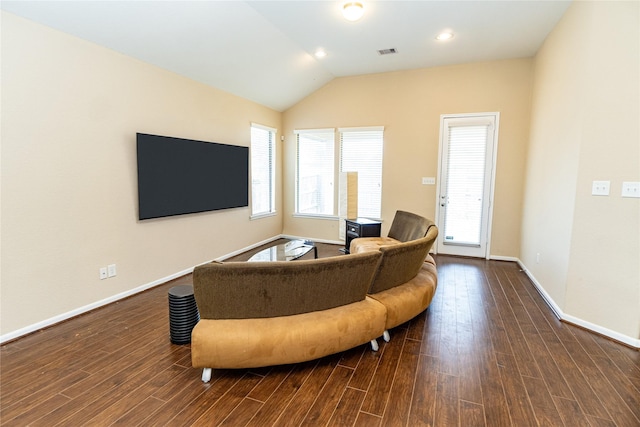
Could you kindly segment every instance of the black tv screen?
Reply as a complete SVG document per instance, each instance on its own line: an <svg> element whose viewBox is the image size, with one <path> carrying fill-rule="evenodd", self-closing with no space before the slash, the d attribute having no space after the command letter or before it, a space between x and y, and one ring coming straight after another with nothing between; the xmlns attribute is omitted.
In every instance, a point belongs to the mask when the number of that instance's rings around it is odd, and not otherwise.
<svg viewBox="0 0 640 427"><path fill-rule="evenodd" d="M248 206L248 186L249 148L245 147L147 134L137 133L138 198L140 220L209 211Z"/></svg>

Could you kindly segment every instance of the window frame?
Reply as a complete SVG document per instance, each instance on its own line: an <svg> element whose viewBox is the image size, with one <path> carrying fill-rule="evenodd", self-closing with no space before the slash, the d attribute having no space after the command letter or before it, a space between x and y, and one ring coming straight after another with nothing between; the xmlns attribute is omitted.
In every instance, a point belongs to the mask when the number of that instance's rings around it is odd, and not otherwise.
<svg viewBox="0 0 640 427"><path fill-rule="evenodd" d="M324 128L320 129L313 129L293 130L296 137L296 155L294 193L294 217L307 217L327 219L337 219L336 210L336 174L335 147L336 143L335 136L335 128ZM300 162L300 151L301 136L307 135L311 138L324 138L331 134L331 140L330 144L331 150L331 174L327 174L326 177L330 177L330 184L333 188L327 198L331 204L331 213L301 212L300 205L301 201L300 186L301 180L300 175L301 171Z"/></svg>
<svg viewBox="0 0 640 427"><path fill-rule="evenodd" d="M380 217L382 210L382 183L384 152L384 126L371 126L367 127L324 128L320 129L302 129L293 131L296 136L296 154L295 173L294 196L294 217L302 217L339 220L339 205L338 201L340 197L339 181L342 170L342 134L352 132L362 132L377 131L381 132L381 137L382 149L380 161ZM333 205L331 214L327 213L320 213L300 212L300 135L309 134L325 134L327 133L333 133L332 170L332 191ZM368 218L375 219L381 218L369 215Z"/></svg>
<svg viewBox="0 0 640 427"><path fill-rule="evenodd" d="M362 193L367 196L366 192L362 191L365 187L364 181L361 181L361 171L358 171L358 217L380 220L382 215L382 192L383 172L384 150L384 126L371 126L369 127L360 127L338 128L339 136L339 172L347 172L343 168L345 147L345 136L350 134L355 138L351 142L355 142L367 134L379 133L379 135L375 135L379 140L380 145L379 150L380 158L375 160L379 162L379 169L378 173L379 183L379 190L378 192L379 204L376 208L378 212L362 212L361 209L362 204L360 202Z"/></svg>
<svg viewBox="0 0 640 427"><path fill-rule="evenodd" d="M276 194L276 143L277 129L256 123L251 123L251 149L250 160L251 182L251 219L257 219L276 215L277 213L275 202ZM257 149L256 145L263 142L254 139L254 130L268 132L267 142L268 162L267 166L269 179L268 188L269 193L268 198L268 209L257 212L254 211L257 197L254 185L254 174L258 171L254 169L257 158L253 156Z"/></svg>

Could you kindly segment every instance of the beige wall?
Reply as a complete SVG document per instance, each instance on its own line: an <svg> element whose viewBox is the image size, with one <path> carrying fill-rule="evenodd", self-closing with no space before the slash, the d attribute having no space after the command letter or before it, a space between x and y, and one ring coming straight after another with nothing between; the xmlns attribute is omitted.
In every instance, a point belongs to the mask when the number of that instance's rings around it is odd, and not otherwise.
<svg viewBox="0 0 640 427"><path fill-rule="evenodd" d="M439 121L441 113L501 112L491 256L518 257L567 318L614 336L640 338L640 200L620 198L621 181L640 181L638 2L574 2L535 58L500 61L336 79L282 114L100 47L2 12L2 94L1 143L0 334L4 336L126 292L281 233L337 241L339 221L293 218L295 166L295 129L385 125L385 151L383 185L383 234L387 231L396 208L435 217L436 187L421 185L422 176L437 176ZM287 139L278 145L278 216L250 222L248 208L139 222L136 218L135 132L144 132L244 145L249 145L249 122L276 127ZM590 196L592 180L611 180L612 188L610 197ZM117 277L98 281L98 268L117 263Z"/></svg>
<svg viewBox="0 0 640 427"><path fill-rule="evenodd" d="M383 234L387 232L396 210L408 210L431 218L435 216L436 186L421 185L421 177L437 177L440 115L454 113L501 112L491 253L495 256L519 257L520 243L520 222L525 160L529 129L532 59L509 60L342 78L337 78L284 113L285 157L284 162L284 233L333 240L338 240L338 221L323 220L294 217L295 145L294 129L367 126L385 126L382 200Z"/></svg>
<svg viewBox="0 0 640 427"><path fill-rule="evenodd" d="M3 12L2 17L2 69L1 176L2 180L1 247L1 334L5 335L163 278L279 234L282 229L282 215L250 222L248 208L190 215L139 222L137 216L135 133L142 132L249 146L251 121L281 129L281 113L203 85L177 75ZM98 280L98 269L113 263L117 264L117 277Z"/></svg>
<svg viewBox="0 0 640 427"><path fill-rule="evenodd" d="M547 40L535 59L534 96L532 111L530 149L528 156L521 260L568 319L614 336L640 339L640 199L621 198L622 181L640 181L640 61L639 2L574 2ZM607 197L590 195L593 180L611 180L611 193ZM540 262L535 262L539 252Z"/></svg>

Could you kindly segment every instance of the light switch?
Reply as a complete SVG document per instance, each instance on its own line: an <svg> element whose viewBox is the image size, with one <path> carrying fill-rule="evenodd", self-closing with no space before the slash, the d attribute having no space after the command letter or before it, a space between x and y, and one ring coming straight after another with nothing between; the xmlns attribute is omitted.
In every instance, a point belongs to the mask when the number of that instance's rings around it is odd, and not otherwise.
<svg viewBox="0 0 640 427"><path fill-rule="evenodd" d="M592 195L604 196L608 196L610 191L610 181L593 181L592 188Z"/></svg>
<svg viewBox="0 0 640 427"><path fill-rule="evenodd" d="M425 185L435 185L435 177L422 177L422 184Z"/></svg>
<svg viewBox="0 0 640 427"><path fill-rule="evenodd" d="M640 182L623 182L622 185L622 197L625 197L640 198Z"/></svg>

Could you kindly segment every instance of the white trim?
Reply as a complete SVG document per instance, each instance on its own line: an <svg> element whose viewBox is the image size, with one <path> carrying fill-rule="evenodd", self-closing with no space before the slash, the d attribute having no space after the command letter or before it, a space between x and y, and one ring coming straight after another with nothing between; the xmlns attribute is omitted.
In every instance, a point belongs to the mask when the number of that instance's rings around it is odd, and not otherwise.
<svg viewBox="0 0 640 427"><path fill-rule="evenodd" d="M257 124L252 122L251 125L251 131L250 154L249 158L250 164L250 197L251 201L250 206L250 219L259 218L263 216L276 215L276 184L277 148L277 129ZM255 128L270 133L268 140L274 139L269 145L269 167L270 165L269 188L270 199L269 202L269 211L254 212L253 166L253 148L253 129Z"/></svg>
<svg viewBox="0 0 640 427"><path fill-rule="evenodd" d="M0 344L9 341L50 326L80 315L109 304L131 296L183 276L192 272L195 267L192 267L129 290L95 302L61 314L0 336Z"/></svg>
<svg viewBox="0 0 640 427"><path fill-rule="evenodd" d="M553 311L557 318L599 334L638 349L640 349L640 339L633 338L612 330L565 313L562 310L555 302L533 275L519 259L517 261L519 265L533 283L536 289L542 297L551 310Z"/></svg>
<svg viewBox="0 0 640 427"><path fill-rule="evenodd" d="M440 181L442 173L443 163L443 159L442 152L443 154L444 136L444 120L441 114L439 124L439 134L438 138L439 144L437 156L438 157L436 181L436 193L435 216L434 221L439 228L443 230L438 232L444 232L444 226L440 224L441 190L441 185ZM436 236L436 240L431 247L434 248L434 253L438 254L438 241Z"/></svg>
<svg viewBox="0 0 640 427"><path fill-rule="evenodd" d="M274 211L270 212L261 213L253 215L250 216L250 220L255 220L264 218L268 217L272 217L277 215L277 211Z"/></svg>
<svg viewBox="0 0 640 427"><path fill-rule="evenodd" d="M542 286L533 275L525 266L519 258L517 262L522 270L528 277L534 285L539 294L540 294L546 303L553 312L558 319L562 320L564 314L563 312L553 299Z"/></svg>
<svg viewBox="0 0 640 427"><path fill-rule="evenodd" d="M251 127L252 127L264 130L270 132L274 132L272 133L277 134L278 131L277 128L274 128L263 125L257 123L251 122Z"/></svg>
<svg viewBox="0 0 640 427"><path fill-rule="evenodd" d="M0 336L0 344L19 338L23 336L54 325L66 320L76 317L101 307L142 292L157 286L163 285L170 281L191 273L197 265L201 265L213 261L223 261L232 257L243 253L247 251L282 238L309 238L305 237L288 236L280 234L243 248L237 250L212 260L204 262L170 275L129 290L89 304L67 312L19 329ZM336 244L340 245L345 243L339 241L316 239L312 239L318 242Z"/></svg>
<svg viewBox="0 0 640 427"><path fill-rule="evenodd" d="M256 248L260 246L274 241L282 237L281 235L277 235L272 237L251 245L237 250L217 258L211 261L223 261L227 259L243 253L249 250Z"/></svg>
<svg viewBox="0 0 640 427"><path fill-rule="evenodd" d="M338 132L342 133L343 132L357 132L378 131L384 131L384 126L371 126L367 127L354 127L338 128Z"/></svg>
<svg viewBox="0 0 640 427"><path fill-rule="evenodd" d="M73 318L104 306L163 284L193 272L194 266L162 278L153 281L135 288L128 290L64 313L5 334L0 336L0 344L19 338L23 336L54 325L66 320ZM281 234L250 246L238 250L218 258L212 261L222 261L251 249L281 238ZM198 265L206 264L211 261L207 261Z"/></svg>
<svg viewBox="0 0 640 427"><path fill-rule="evenodd" d="M294 134L315 133L327 132L331 132L335 133L335 128L321 128L319 129L294 129L293 132Z"/></svg>
<svg viewBox="0 0 640 427"><path fill-rule="evenodd" d="M340 245L344 245L345 242L340 240L319 239L317 238L310 238L307 236L285 235L280 235L279 239L280 238L288 239L293 240L302 239L307 240L311 240L314 242L332 244Z"/></svg>
<svg viewBox="0 0 640 427"><path fill-rule="evenodd" d="M490 260L503 261L515 262L519 263L519 259L516 257L503 256L495 255L490 255L486 258Z"/></svg>
<svg viewBox="0 0 640 427"><path fill-rule="evenodd" d="M449 127L454 127L450 125L455 125L455 127L464 126L487 126L491 124L491 120L486 119L486 116L493 115L497 114L494 112L487 113L455 114L445 114L440 117L447 118L450 124Z"/></svg>
<svg viewBox="0 0 640 427"><path fill-rule="evenodd" d="M640 349L640 339L634 339L625 335L619 333L581 319L567 314L563 314L563 320L594 332L607 337L636 348L636 349Z"/></svg>
<svg viewBox="0 0 640 427"><path fill-rule="evenodd" d="M490 205L489 206L487 227L486 248L486 259L489 259L489 256L491 248L491 242L493 218L496 178L497 161L499 137L500 112L491 113L494 117L494 130L493 128L494 136L494 140L492 165L490 189L489 201Z"/></svg>
<svg viewBox="0 0 640 427"><path fill-rule="evenodd" d="M491 245L491 236L493 219L496 176L499 133L500 111L493 112L473 113L451 114L440 114L440 121L437 175L438 182L436 186L436 202L435 219L436 223L440 223L440 213L441 172L443 167L442 163L445 128L445 119L452 120L460 119L466 121L471 118L478 117L478 124L486 124L491 125L493 120L493 137L491 181L489 191L489 200L487 226L485 240L485 254L484 259L491 259L490 253ZM436 254L439 242L437 240L434 244ZM486 119L486 116L492 116L494 120ZM436 225L441 226L441 224Z"/></svg>
<svg viewBox="0 0 640 427"><path fill-rule="evenodd" d="M163 284L193 272L195 266L129 290L50 318L0 336L0 344L13 340L80 315L109 304ZM489 258L495 260L517 262L520 267L530 279L539 293L558 319L563 320L640 350L640 339L636 339L564 313L533 275L524 265L519 258L493 255ZM244 248L239 249L211 261L222 261L247 251L281 238L296 239L307 239L307 237L280 234ZM315 242L334 244L345 244L341 241L318 239L312 238Z"/></svg>
<svg viewBox="0 0 640 427"><path fill-rule="evenodd" d="M328 215L314 214L298 213L294 213L291 215L295 218L319 219L324 220L340 220L339 216L335 215Z"/></svg>

